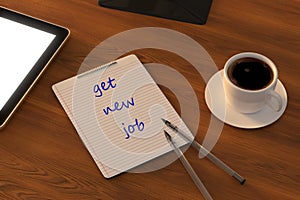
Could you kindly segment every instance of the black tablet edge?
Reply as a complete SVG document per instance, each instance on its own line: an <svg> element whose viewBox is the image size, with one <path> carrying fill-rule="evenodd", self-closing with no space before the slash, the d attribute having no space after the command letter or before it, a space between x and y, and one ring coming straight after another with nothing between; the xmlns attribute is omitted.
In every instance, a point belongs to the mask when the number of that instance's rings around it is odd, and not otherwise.
<svg viewBox="0 0 300 200"><path fill-rule="evenodd" d="M212 3L213 0L208 0L209 5L205 11L204 9L203 15L199 17L199 15L197 21L186 20L182 19L178 19L161 15L151 13L147 12L130 10L131 9L114 6L111 6L106 4L107 0L106 2L101 1L103 0L98 0L98 5L103 7L105 8L114 9L122 11L134 13L151 16L165 19L178 21L188 23L201 25L205 25L208 19L209 14L211 9ZM195 13L193 13L191 14L195 16Z"/></svg>
<svg viewBox="0 0 300 200"><path fill-rule="evenodd" d="M23 80L16 90L5 104L1 110L0 111L0 115L2 115L4 111L4 116L0 116L0 130L3 129L16 111L25 98L47 68L48 66L60 50L67 40L69 38L71 31L67 28L45 20L28 15L8 8L1 6L0 5L0 9L10 12L23 17L27 18L27 20L32 20L41 23L46 23L48 27L49 26L60 28L60 33L64 32L64 34L62 37L60 34L56 35L55 39L51 42L46 50L41 56L37 62ZM16 94L21 86L22 86L32 71L34 69L35 69L37 64L44 55L47 50L51 47L53 48L53 43L55 43L56 42L59 44L49 58L42 68L33 80L28 85L28 86L25 91L21 94L19 98L15 99L13 105L11 101L15 98ZM42 30L36 27L34 27L34 28L35 28ZM58 38L57 40L57 36L61 36Z"/></svg>

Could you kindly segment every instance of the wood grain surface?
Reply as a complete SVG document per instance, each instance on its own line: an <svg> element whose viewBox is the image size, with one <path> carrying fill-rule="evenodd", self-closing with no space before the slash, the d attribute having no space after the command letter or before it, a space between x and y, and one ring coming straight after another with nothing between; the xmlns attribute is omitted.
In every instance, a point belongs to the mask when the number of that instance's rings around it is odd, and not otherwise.
<svg viewBox="0 0 300 200"><path fill-rule="evenodd" d="M0 131L0 199L150 199L204 199L178 160L163 169L148 173L124 173L112 179L105 179L99 171L51 89L53 84L77 74L79 68L84 59L93 48L112 35L138 27L162 27L172 29L186 34L202 45L212 57L220 70L228 58L234 54L245 51L253 51L264 54L275 62L279 71L279 78L284 84L288 93L288 105L284 114L276 123L263 128L252 130L238 129L225 124L218 142L212 152L237 171L247 179L245 185L240 185L233 179L206 159L199 159L197 153L193 148L184 153L214 199L221 200L243 199L266 200L274 199L295 200L300 199L300 71L300 0L285 1L281 0L266 1L256 0L214 0L207 24L203 26L103 8L98 6L96 0L32 0L22 1L0 0L0 5L21 12L67 27L71 30L70 38L5 128ZM205 103L204 96L205 83L186 61L173 54L152 49L134 51L143 62L158 62L171 66L188 79L197 95L200 107L201 118L196 138L201 143L208 129L211 114ZM165 87L160 86L175 108L180 111L179 103L173 93Z"/></svg>

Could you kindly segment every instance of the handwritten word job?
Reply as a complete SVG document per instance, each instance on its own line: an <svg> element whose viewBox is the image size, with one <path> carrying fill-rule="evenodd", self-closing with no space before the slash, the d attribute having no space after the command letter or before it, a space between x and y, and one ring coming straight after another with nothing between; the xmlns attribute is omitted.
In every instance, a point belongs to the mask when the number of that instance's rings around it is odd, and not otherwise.
<svg viewBox="0 0 300 200"><path fill-rule="evenodd" d="M115 78L108 77L108 81L103 81L99 84L95 84L93 90L94 88L94 93L96 98L99 98L103 96L105 91L116 88L117 87L116 80ZM107 107L103 109L103 111L106 116L113 112L117 111L121 111L123 109L128 109L135 106L134 98L133 97L129 100L120 102L116 102L111 106L107 106ZM142 121L140 122L136 117L134 124L124 125L126 124L122 123L123 127L123 129L126 135L125 139L129 139L131 135L132 134L136 131L143 131L145 127L145 125Z"/></svg>
<svg viewBox="0 0 300 200"><path fill-rule="evenodd" d="M126 127L128 128L123 127L123 129L126 135L126 138L124 139L129 139L131 134L132 134L137 130L141 132L142 131L143 131L145 126L143 122L139 122L138 119L135 119L135 124L130 125L132 124L130 124ZM125 126L125 125L126 124L122 123L123 126Z"/></svg>

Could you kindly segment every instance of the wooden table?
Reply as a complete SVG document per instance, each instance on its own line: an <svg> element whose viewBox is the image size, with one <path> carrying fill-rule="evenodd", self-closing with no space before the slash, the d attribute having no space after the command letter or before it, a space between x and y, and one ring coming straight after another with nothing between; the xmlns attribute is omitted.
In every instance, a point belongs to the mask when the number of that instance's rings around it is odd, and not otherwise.
<svg viewBox="0 0 300 200"><path fill-rule="evenodd" d="M202 26L103 8L98 6L96 0L63 0L37 0L19 1L1 0L0 5L67 27L71 30L71 37L13 117L6 128L0 132L0 199L202 199L201 195L178 160L170 165L160 170L143 174L126 173L111 179L105 179L99 171L51 89L51 85L76 74L83 60L94 47L112 35L138 27L164 27L184 33L200 43L212 57L220 70L228 58L234 54L245 51L253 51L261 53L272 59L278 67L280 80L285 84L289 99L287 108L283 116L275 123L264 128L252 130L240 129L225 125L218 142L212 151L216 155L246 178L247 182L242 186L206 159L199 159L195 150L189 149L185 154L213 197L220 200L231 199L300 199L300 116L300 72L300 0L284 1L280 0L268 1L253 0L249 1L231 0L226 1L214 0L207 24ZM201 120L196 139L201 142L205 136L211 115L205 103L204 96L205 84L199 75L189 72L189 67L175 66L190 81L198 97L201 114ZM166 64L173 63L177 59L176 55L166 55L164 51L144 50L136 52L142 61L160 60ZM161 87L177 110L179 109L175 96L165 88Z"/></svg>

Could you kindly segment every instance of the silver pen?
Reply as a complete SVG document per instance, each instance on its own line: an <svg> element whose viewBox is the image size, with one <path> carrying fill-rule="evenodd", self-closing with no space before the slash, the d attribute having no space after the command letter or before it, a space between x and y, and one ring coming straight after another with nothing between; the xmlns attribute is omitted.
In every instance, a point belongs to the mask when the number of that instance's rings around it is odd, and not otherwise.
<svg viewBox="0 0 300 200"><path fill-rule="evenodd" d="M199 190L202 194L206 200L212 200L212 198L211 196L204 185L195 172L192 167L187 160L180 149L176 147L176 146L173 141L171 136L164 130L165 136L168 142L179 158L181 162L192 179Z"/></svg>
<svg viewBox="0 0 300 200"><path fill-rule="evenodd" d="M201 145L196 141L190 138L182 131L176 126L174 125L170 122L164 119L161 120L170 128L177 133L184 139L188 142L200 153L205 156L216 165L238 181L242 185L245 183L246 179L244 178L226 164L215 156L215 155L210 152Z"/></svg>

